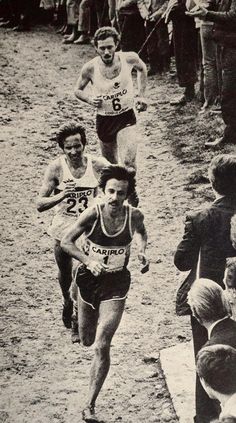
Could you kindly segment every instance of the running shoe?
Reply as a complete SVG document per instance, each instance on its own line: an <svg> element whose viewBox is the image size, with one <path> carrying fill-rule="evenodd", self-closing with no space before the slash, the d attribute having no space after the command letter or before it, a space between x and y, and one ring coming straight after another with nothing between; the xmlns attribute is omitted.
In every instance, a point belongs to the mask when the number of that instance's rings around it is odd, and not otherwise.
<svg viewBox="0 0 236 423"><path fill-rule="evenodd" d="M82 417L83 421L93 423L98 423L99 421L95 413L95 407L93 406L87 406L82 412Z"/></svg>

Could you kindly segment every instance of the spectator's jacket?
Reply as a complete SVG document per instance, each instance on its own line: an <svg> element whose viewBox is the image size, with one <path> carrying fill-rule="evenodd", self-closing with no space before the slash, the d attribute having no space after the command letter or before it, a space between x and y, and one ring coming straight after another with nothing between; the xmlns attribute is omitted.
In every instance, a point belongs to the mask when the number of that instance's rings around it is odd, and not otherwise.
<svg viewBox="0 0 236 423"><path fill-rule="evenodd" d="M137 14L139 13L139 10L137 6L137 0L129 0L128 2L124 2L126 3L126 6L125 7L121 7L123 6L123 0L116 0L116 9L118 13L126 15Z"/></svg>
<svg viewBox="0 0 236 423"><path fill-rule="evenodd" d="M223 0L219 2L219 3L217 12L213 11L208 11L206 16L206 20L209 20L215 23L213 31L213 36L216 41L223 45L231 47L236 48L236 0Z"/></svg>
<svg viewBox="0 0 236 423"><path fill-rule="evenodd" d="M191 214L186 217L185 228L185 232L182 240L177 248L174 259L175 264L180 271L185 271L197 268L197 262L200 253L200 258L199 277L209 278L223 286L223 280L226 262L226 257L236 257L236 251L233 247L230 238L230 222L232 217L236 212L236 196L231 198L227 197L223 197L217 200L209 207L203 210Z"/></svg>
<svg viewBox="0 0 236 423"><path fill-rule="evenodd" d="M166 9L167 9L168 1L169 0L137 0L137 4L139 9L140 15L144 18L142 19L146 19L148 15L153 13L159 10L161 16Z"/></svg>

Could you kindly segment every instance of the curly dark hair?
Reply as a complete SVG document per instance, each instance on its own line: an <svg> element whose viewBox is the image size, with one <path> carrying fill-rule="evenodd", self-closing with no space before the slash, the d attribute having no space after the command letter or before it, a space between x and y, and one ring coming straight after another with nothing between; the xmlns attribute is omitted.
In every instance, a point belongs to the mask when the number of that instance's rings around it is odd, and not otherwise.
<svg viewBox="0 0 236 423"><path fill-rule="evenodd" d="M94 44L97 48L98 42L100 40L104 40L108 38L108 37L112 37L116 45L117 44L118 44L120 40L120 36L114 27L105 26L100 28L95 32L94 39Z"/></svg>
<svg viewBox="0 0 236 423"><path fill-rule="evenodd" d="M110 165L102 169L102 171L99 182L99 186L103 191L104 193L107 181L111 179L115 179L120 181L123 180L128 181L127 197L132 193L134 192L136 184L135 176L135 172L131 171L126 168L122 166L116 165Z"/></svg>
<svg viewBox="0 0 236 423"><path fill-rule="evenodd" d="M236 390L236 350L230 346L226 345L220 345L216 345L208 346L200 350L197 356L197 366L196 366L199 377L204 379L208 386L212 388L216 391L223 394L230 395L234 394Z"/></svg>
<svg viewBox="0 0 236 423"><path fill-rule="evenodd" d="M58 131L56 135L56 140L58 144L63 151L64 147L64 142L67 137L78 134L80 135L83 146L85 146L87 142L85 130L85 128L79 124L75 122L71 121L61 126Z"/></svg>
<svg viewBox="0 0 236 423"><path fill-rule="evenodd" d="M222 155L215 156L211 162L209 168L209 177L211 181L213 187L220 195L229 196L236 196L236 155Z"/></svg>

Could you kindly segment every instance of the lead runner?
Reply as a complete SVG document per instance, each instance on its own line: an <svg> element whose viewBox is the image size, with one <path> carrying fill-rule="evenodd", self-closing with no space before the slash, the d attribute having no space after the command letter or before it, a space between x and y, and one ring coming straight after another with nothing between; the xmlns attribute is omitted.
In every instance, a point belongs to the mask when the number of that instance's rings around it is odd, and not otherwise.
<svg viewBox="0 0 236 423"><path fill-rule="evenodd" d="M130 247L134 233L136 233L138 248L138 257L143 267L141 271L148 270L148 261L145 254L147 238L143 214L139 209L123 204L127 197L133 190L135 186L135 176L125 168L117 165L110 165L102 171L99 185L105 193L104 202L88 209L82 213L77 222L68 232L62 240L61 244L66 253L83 263L77 269L76 282L78 286L78 322L80 339L83 345L90 346L95 342L95 353L92 363L90 377L90 385L88 403L82 414L84 420L88 422L98 422L95 412L95 403L109 370L110 362L110 347L112 339L119 325L124 309L126 299L130 284L130 273L127 268L130 252ZM76 245L77 238L80 245L79 249Z"/></svg>
<svg viewBox="0 0 236 423"><path fill-rule="evenodd" d="M97 133L100 140L102 155L113 164L118 162L126 167L136 171L136 159L138 135L136 129L136 118L134 110L134 89L132 75L133 70L137 70L138 98L136 102L136 107L139 112L146 110L147 104L144 98L146 86L147 74L146 66L136 52L116 52L119 42L119 35L115 29L111 27L102 27L96 31L94 38L95 49L98 55L83 66L75 88L75 96L79 99L91 105L97 109L96 123ZM135 190L128 200L133 206L137 206L139 201ZM92 97L84 89L90 83L94 92Z"/></svg>

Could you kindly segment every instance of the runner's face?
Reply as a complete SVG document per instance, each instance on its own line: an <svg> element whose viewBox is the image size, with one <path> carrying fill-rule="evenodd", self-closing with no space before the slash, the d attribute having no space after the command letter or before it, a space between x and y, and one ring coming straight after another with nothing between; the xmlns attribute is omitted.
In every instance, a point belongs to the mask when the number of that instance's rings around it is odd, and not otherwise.
<svg viewBox="0 0 236 423"><path fill-rule="evenodd" d="M82 154L83 156L84 147L81 140L81 136L78 134L74 135L72 135L66 138L64 142L64 149L63 149L66 156L71 162L75 162L82 158Z"/></svg>
<svg viewBox="0 0 236 423"><path fill-rule="evenodd" d="M125 200L127 197L128 185L128 181L124 180L111 179L107 181L104 193L106 198L106 203L111 211L115 212L121 209Z"/></svg>
<svg viewBox="0 0 236 423"><path fill-rule="evenodd" d="M117 45L115 43L113 37L108 37L107 39L103 40L98 40L98 44L97 45L96 50L98 54L101 58L105 65L111 65L113 62L114 57Z"/></svg>

